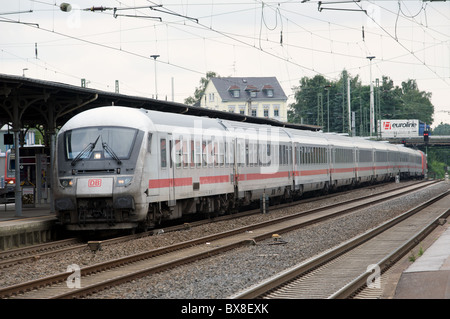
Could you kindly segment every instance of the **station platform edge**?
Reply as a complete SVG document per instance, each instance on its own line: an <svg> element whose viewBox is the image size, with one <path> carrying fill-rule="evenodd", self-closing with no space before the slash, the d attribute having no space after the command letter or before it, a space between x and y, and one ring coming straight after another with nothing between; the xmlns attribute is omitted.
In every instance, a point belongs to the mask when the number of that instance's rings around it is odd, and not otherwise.
<svg viewBox="0 0 450 319"><path fill-rule="evenodd" d="M27 206L23 207L20 214L16 213L14 204L5 204L0 206L0 251L18 248L29 245L47 242L55 238L55 224L57 220L55 214L51 212L50 205L48 204L36 204L31 207Z"/></svg>

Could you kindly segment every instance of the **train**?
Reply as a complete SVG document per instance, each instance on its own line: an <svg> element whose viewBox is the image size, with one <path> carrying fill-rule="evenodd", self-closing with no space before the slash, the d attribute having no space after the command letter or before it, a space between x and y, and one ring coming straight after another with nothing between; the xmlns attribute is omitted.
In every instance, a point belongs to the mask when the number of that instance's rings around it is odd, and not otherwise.
<svg viewBox="0 0 450 319"><path fill-rule="evenodd" d="M401 146L354 137L261 124L133 108L122 106L104 106L84 111L74 116L63 125L57 135L53 176L53 194L55 211L60 224L70 231L125 230L147 229L158 226L163 222L191 216L226 214L266 199L272 203L293 200L308 192L326 193L342 187L353 187L361 184L385 181L395 178L424 178L427 168L426 157L423 152Z"/></svg>

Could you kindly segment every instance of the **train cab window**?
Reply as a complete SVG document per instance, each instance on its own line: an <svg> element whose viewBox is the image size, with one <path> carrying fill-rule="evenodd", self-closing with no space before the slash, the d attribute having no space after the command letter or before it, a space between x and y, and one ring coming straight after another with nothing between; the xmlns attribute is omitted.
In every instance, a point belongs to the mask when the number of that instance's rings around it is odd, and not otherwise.
<svg viewBox="0 0 450 319"><path fill-rule="evenodd" d="M166 145L166 139L164 138L162 139L160 139L160 148L161 162L161 166L162 168L166 168L167 166L167 162Z"/></svg>
<svg viewBox="0 0 450 319"><path fill-rule="evenodd" d="M138 133L137 129L125 127L114 127L101 126L97 127L92 127L75 129L67 131L64 136L65 155L67 160L72 160L73 164L81 160L107 160L113 158L117 160L129 159Z"/></svg>

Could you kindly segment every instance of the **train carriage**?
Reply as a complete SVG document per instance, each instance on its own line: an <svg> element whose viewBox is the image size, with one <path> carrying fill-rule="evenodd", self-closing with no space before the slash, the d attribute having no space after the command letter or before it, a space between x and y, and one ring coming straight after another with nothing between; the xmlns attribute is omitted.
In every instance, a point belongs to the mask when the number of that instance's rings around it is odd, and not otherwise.
<svg viewBox="0 0 450 319"><path fill-rule="evenodd" d="M297 131L291 130L292 138L294 145L294 173L295 189L301 193L310 191L323 190L327 193L330 188L330 181L331 173L329 167L330 157L329 159L330 147L328 140L320 133L301 131Z"/></svg>
<svg viewBox="0 0 450 319"><path fill-rule="evenodd" d="M355 152L355 160L356 172L355 172L357 184L367 183L372 181L374 175L373 154L374 154L373 143L369 140L364 139L360 138L354 138Z"/></svg>
<svg viewBox="0 0 450 319"><path fill-rule="evenodd" d="M305 192L320 191L364 182L385 180L399 173L406 177L424 176L426 169L426 159L423 153L414 150L343 136L201 117L121 107L102 107L83 112L75 116L62 127L57 138L54 175L57 186L53 188L56 213L60 222L70 230L95 230L130 229L152 227L164 220L177 219L190 214L223 214L260 200L264 195L275 200L288 200Z"/></svg>
<svg viewBox="0 0 450 319"><path fill-rule="evenodd" d="M344 136L326 134L329 140L331 151L331 160L330 164L332 188L335 189L339 187L351 185L356 185L357 178L356 177L355 149L353 140Z"/></svg>

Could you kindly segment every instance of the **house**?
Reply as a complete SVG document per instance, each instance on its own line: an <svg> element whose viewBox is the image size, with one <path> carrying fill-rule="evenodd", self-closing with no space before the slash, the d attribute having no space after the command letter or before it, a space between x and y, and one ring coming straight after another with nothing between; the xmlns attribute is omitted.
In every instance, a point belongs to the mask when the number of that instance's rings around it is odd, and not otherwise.
<svg viewBox="0 0 450 319"><path fill-rule="evenodd" d="M205 89L205 92L200 101L200 107L222 111L254 116L270 118L284 122L287 122L287 98L276 77L218 77L211 78Z"/></svg>

